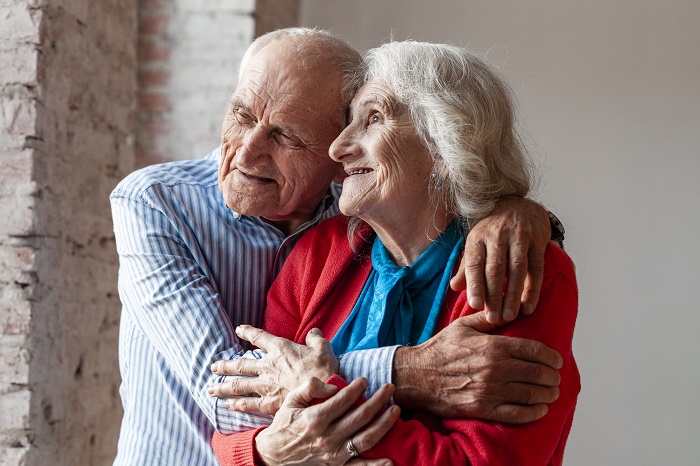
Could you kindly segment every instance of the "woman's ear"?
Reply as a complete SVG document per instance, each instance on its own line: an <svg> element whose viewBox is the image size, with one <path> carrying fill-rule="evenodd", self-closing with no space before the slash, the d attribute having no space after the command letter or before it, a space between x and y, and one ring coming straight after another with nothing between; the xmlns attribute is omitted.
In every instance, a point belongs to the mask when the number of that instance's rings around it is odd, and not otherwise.
<svg viewBox="0 0 700 466"><path fill-rule="evenodd" d="M441 188L447 181L449 173L445 164L443 160L439 157L433 156L433 165L431 173L431 182L435 188Z"/></svg>

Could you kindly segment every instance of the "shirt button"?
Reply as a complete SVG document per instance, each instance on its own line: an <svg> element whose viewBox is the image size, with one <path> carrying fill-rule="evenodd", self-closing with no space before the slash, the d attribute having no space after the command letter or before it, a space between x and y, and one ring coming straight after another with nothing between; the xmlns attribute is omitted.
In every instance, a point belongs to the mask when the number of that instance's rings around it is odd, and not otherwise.
<svg viewBox="0 0 700 466"><path fill-rule="evenodd" d="M234 219L238 219L242 216L239 213L235 212L233 214Z"/></svg>

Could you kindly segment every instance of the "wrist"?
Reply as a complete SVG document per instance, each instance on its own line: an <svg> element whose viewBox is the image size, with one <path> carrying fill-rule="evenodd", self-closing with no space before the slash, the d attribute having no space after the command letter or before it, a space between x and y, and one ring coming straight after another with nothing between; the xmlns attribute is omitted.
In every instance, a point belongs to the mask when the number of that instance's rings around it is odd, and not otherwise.
<svg viewBox="0 0 700 466"><path fill-rule="evenodd" d="M255 436L254 441L255 465L273 466L281 463L279 463L274 461L270 456L266 454L268 450L267 445L266 431L269 429L264 429Z"/></svg>
<svg viewBox="0 0 700 466"><path fill-rule="evenodd" d="M395 392L393 396L395 403L404 409L414 409L419 408L424 400L424 395L425 391L423 386L426 382L426 378L417 376L421 366L421 353L418 347L398 347L395 353L392 368L392 381L395 386Z"/></svg>

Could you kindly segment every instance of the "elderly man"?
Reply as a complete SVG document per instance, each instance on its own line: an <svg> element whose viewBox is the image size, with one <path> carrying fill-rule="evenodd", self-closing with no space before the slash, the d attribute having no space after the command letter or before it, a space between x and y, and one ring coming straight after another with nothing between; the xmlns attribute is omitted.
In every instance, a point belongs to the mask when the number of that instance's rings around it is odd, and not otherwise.
<svg viewBox="0 0 700 466"><path fill-rule="evenodd" d="M348 44L324 32L294 29L274 32L255 41L242 61L238 84L223 125L222 146L201 160L170 163L143 169L127 177L113 192L111 198L120 263L119 291L123 304L120 334L121 394L124 410L116 464L217 464L209 443L214 428L232 432L255 417L229 411L206 391L216 379L209 369L213 361L236 358L243 351L233 331L233 324L261 325L266 291L296 241L308 228L337 213L337 186L329 188L333 179L341 175L340 167L328 157L328 147L343 128L345 111L354 91L346 85L360 58ZM432 406L435 412L523 423L541 417L556 396L558 355L538 343L481 334L466 321L458 321L436 336L425 349L382 348L346 354L340 361L340 373L347 381L363 375L370 379L369 393L388 381L396 384L395 402L407 406ZM548 234L513 235L512 263L528 263L528 248L521 245L534 243L529 261L539 261L550 230L538 207L515 200L518 211L501 207L498 214L480 223L471 233L467 256L470 291L478 308L486 287L492 312L498 319L504 274L484 266L487 247L497 263L507 256L502 227L515 215L513 231L544 231ZM525 272L517 266L511 270L506 297L506 318L512 318L519 307ZM315 358L315 350L264 334L266 348L300 353L308 360ZM528 275L525 300L532 310L538 285L537 267ZM282 379L277 382L286 392L299 381ZM435 375L434 367L445 367L445 375ZM256 407L268 406L264 395ZM275 364L275 358L267 357L265 364Z"/></svg>

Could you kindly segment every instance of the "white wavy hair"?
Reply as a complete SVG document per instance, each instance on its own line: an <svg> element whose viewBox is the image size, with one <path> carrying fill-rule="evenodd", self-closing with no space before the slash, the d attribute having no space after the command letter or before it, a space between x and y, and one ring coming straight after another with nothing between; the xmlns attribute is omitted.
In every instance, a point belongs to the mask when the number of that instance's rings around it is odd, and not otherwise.
<svg viewBox="0 0 700 466"><path fill-rule="evenodd" d="M389 86L397 101L408 109L419 136L432 153L435 175L444 177L441 188L433 185L432 193L463 221L467 228L490 212L498 198L509 195L526 196L530 189L532 168L527 159L525 150L515 127L515 115L512 91L502 76L492 65L466 49L449 45L407 41L388 43L364 53L361 71L357 78L360 85L373 80Z"/></svg>

